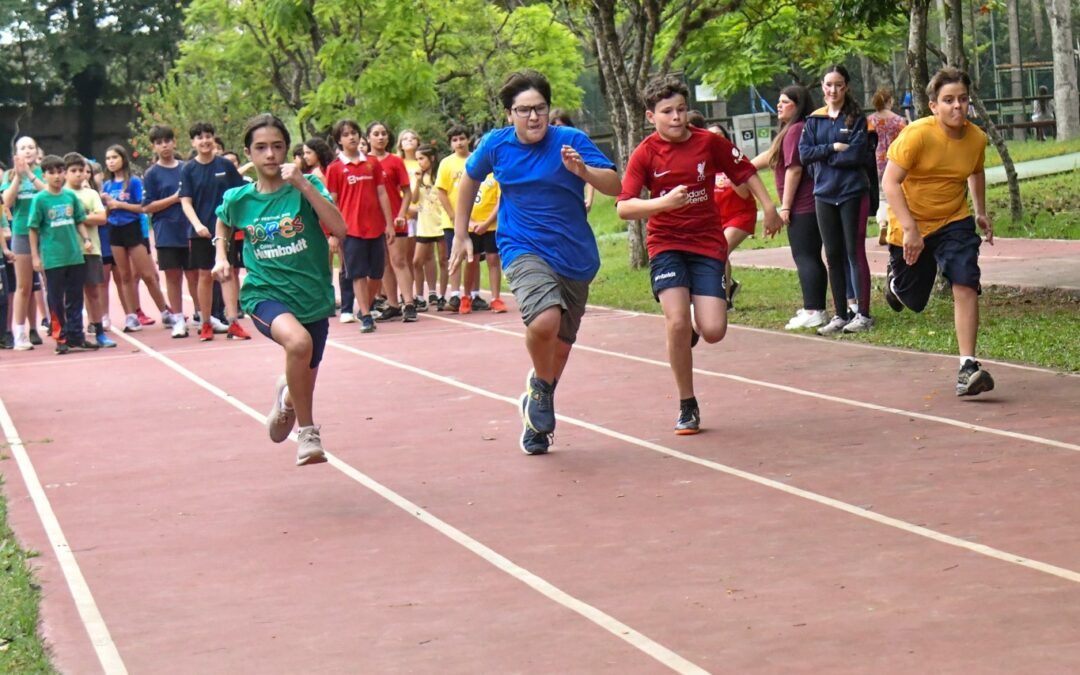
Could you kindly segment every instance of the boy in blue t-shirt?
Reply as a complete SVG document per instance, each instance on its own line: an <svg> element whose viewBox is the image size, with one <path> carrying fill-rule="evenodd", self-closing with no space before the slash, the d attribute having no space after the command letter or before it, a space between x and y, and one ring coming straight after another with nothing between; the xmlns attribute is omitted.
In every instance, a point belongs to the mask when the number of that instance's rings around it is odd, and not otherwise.
<svg viewBox="0 0 1080 675"><path fill-rule="evenodd" d="M154 125L148 134L158 160L147 171L143 177L144 187L143 205L145 214L150 214L154 235L158 267L164 274L169 305L182 312L182 287L185 273L188 281L189 290L194 296L197 292L198 274L189 264L189 224L180 203L180 188L182 164L175 156L176 141L173 129L163 125ZM187 321L176 321L172 327L172 338L188 337Z"/></svg>
<svg viewBox="0 0 1080 675"><path fill-rule="evenodd" d="M498 94L510 126L488 133L466 163L466 174L460 179L455 218L455 237L451 259L452 270L474 255L468 231L471 210L482 180L492 172L501 189L498 218L497 244L506 276L527 328L527 344L533 364L521 402L524 427L519 447L528 454L546 454L555 426L553 392L566 364L584 313L590 283L599 268L599 253L585 214L584 187L587 183L606 195L618 195L621 185L613 164L584 133L574 128L549 126L551 88L544 75L527 69L510 75Z"/></svg>
<svg viewBox="0 0 1080 675"><path fill-rule="evenodd" d="M64 188L66 173L64 159L51 154L42 161L41 166L47 188L36 194L31 201L28 223L32 263L36 271L45 273L47 282L47 295L51 318L51 333L56 342L56 353L61 356L72 350L97 350L98 344L85 341L82 321L83 295L86 273L84 254L92 252L92 242L84 224L86 213L77 196Z"/></svg>

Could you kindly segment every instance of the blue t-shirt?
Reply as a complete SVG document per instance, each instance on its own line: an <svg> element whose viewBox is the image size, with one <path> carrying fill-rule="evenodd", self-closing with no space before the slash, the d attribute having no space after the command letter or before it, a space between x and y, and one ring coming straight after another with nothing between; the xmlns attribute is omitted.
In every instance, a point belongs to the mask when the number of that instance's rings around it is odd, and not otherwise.
<svg viewBox="0 0 1080 675"><path fill-rule="evenodd" d="M188 247L190 225L183 212L181 204L177 203L150 216L154 232L156 247ZM144 175L144 192L143 205L146 206L153 202L170 197L179 191L183 162L174 167L169 168L156 164L150 167Z"/></svg>
<svg viewBox="0 0 1080 675"><path fill-rule="evenodd" d="M101 191L116 200L130 204L142 205L143 191L142 181L137 177L133 176L128 179L126 190L122 180L106 180ZM111 226L121 226L139 221L141 214L136 212L119 209L113 209L108 212L107 222Z"/></svg>
<svg viewBox="0 0 1080 675"><path fill-rule="evenodd" d="M615 169L614 165L582 131L574 128L549 126L544 138L536 144L523 144L517 139L514 127L507 127L489 132L466 162L466 171L473 180L481 181L492 171L501 188L498 216L497 242L503 266L509 266L516 257L529 253L539 256L557 273L570 279L590 281L599 269L600 259L594 235L588 223L583 194L585 182L562 165L561 150L563 145L573 146L587 166L603 169Z"/></svg>
<svg viewBox="0 0 1080 675"><path fill-rule="evenodd" d="M209 163L203 164L196 159L185 162L181 169L180 188L180 196L191 198L194 209L201 223L213 233L217 218L215 211L222 202L225 191L231 188L245 185L246 183L231 162L221 157L214 157ZM189 227L188 238L197 238L193 227Z"/></svg>

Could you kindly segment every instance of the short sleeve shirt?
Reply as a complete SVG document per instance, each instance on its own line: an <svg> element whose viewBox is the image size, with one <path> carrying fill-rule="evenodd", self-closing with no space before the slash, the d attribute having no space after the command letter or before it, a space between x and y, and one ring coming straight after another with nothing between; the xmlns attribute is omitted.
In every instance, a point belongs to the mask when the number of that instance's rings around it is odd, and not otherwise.
<svg viewBox="0 0 1080 675"><path fill-rule="evenodd" d="M901 186L910 212L924 238L947 224L969 217L967 177L983 170L986 142L986 134L972 123L966 122L964 136L958 139L951 138L943 131L934 117L926 117L913 122L902 131L887 151L889 160L908 172ZM888 239L890 244L903 245L902 227L890 207L889 214L890 225Z"/></svg>
<svg viewBox="0 0 1080 675"><path fill-rule="evenodd" d="M73 191L83 206L86 216L106 211L98 192L91 188L83 188L78 190ZM102 228L95 226L87 226L86 228L92 243L92 249L89 255L102 255L101 241L99 230Z"/></svg>
<svg viewBox="0 0 1080 675"><path fill-rule="evenodd" d="M131 176L126 183L122 180L107 180L103 185L102 192L110 196L115 200L126 203L141 205L143 198L143 188L141 178ZM120 226L139 221L141 217L141 213L120 209L109 210L108 219L108 225Z"/></svg>
<svg viewBox="0 0 1080 675"><path fill-rule="evenodd" d="M754 167L737 148L724 138L705 130L691 128L688 140L677 143L666 141L657 133L650 134L634 151L628 163L618 201L639 197L642 189L648 189L651 198L659 198L678 186L686 186L690 202L681 208L654 214L648 220L646 242L649 256L653 257L664 251L675 250L726 260L727 244L717 218L717 208L714 202L715 175L721 171L734 183L740 185L756 173Z"/></svg>
<svg viewBox="0 0 1080 675"><path fill-rule="evenodd" d="M12 215L11 229L13 235L28 235L28 222L30 203L37 192L31 180L25 178L21 178L15 206L11 209ZM9 188L14 177L14 173L9 171L6 175L3 183L0 187L0 193L4 192ZM43 177L40 167L34 167L33 175L42 181Z"/></svg>
<svg viewBox="0 0 1080 675"><path fill-rule="evenodd" d="M457 207L458 186L465 169L468 158L463 158L454 153L442 159L438 167L436 176L435 187L446 192L452 209L450 213L442 213L442 229L454 229L454 215L453 210Z"/></svg>
<svg viewBox="0 0 1080 675"><path fill-rule="evenodd" d="M259 302L271 300L285 304L301 323L309 323L334 315L334 295L329 264L329 247L313 207L294 186L286 184L273 193L260 193L254 183L227 190L215 216L230 228L243 230L246 242L243 248L244 263L247 270L240 293L241 306L246 313L253 314ZM316 176L306 175L306 179L329 200L329 194Z"/></svg>
<svg viewBox="0 0 1080 675"><path fill-rule="evenodd" d="M774 173L778 197L782 204L784 199L785 182L786 172L788 168L802 165L799 149L799 140L805 123L801 121L792 124L782 141L777 169ZM803 214L815 212L816 207L813 192L813 179L809 171L804 170L801 176L792 205L792 214Z"/></svg>
<svg viewBox="0 0 1080 675"><path fill-rule="evenodd" d="M389 154L378 160L384 174L384 183L389 199L392 218L396 218L400 213L403 199L401 190L411 185L410 175L403 159L394 154Z"/></svg>
<svg viewBox="0 0 1080 675"><path fill-rule="evenodd" d="M244 186L246 183L233 164L223 157L213 157L210 162L203 164L196 159L185 162L181 169L180 196L190 198L194 209L201 224L213 231L215 224L215 211L222 202L224 193L231 188ZM188 239L197 237L192 226L188 228Z"/></svg>
<svg viewBox="0 0 1080 675"><path fill-rule="evenodd" d="M442 213L442 206L437 196L434 186L427 181L431 179L425 176L415 183L418 197L417 204L417 235L421 237L437 237L442 235L441 219Z"/></svg>
<svg viewBox="0 0 1080 675"><path fill-rule="evenodd" d="M43 265L45 270L84 263L82 241L76 226L86 220L86 214L77 196L71 191L65 188L59 194L55 195L46 190L37 193L31 201L27 227L39 231L39 247Z"/></svg>
<svg viewBox="0 0 1080 675"><path fill-rule="evenodd" d="M588 223L584 200L585 181L565 168L562 162L561 148L564 144L573 147L587 166L600 169L614 169L614 165L581 130L570 127L548 126L545 136L537 143L527 144L519 140L512 126L488 132L465 165L470 178L479 182L492 172L500 190L497 241L503 265L507 266L523 253L537 255L560 275L574 280L591 281L599 268L599 255L594 235Z"/></svg>
<svg viewBox="0 0 1080 675"><path fill-rule="evenodd" d="M378 198L378 187L384 184L385 176L379 161L370 155L353 161L340 154L326 169L327 188L331 194L335 195L336 203L344 218L347 225L347 235L355 238L372 239L384 236L386 229L386 219Z"/></svg>
<svg viewBox="0 0 1080 675"><path fill-rule="evenodd" d="M150 215L156 247L187 247L190 224L187 220L180 204L176 203L167 208ZM152 203L172 196L179 192L183 162L173 167L164 167L158 164L151 166L143 176L144 186L143 206L147 206ZM209 228L210 224L204 222Z"/></svg>

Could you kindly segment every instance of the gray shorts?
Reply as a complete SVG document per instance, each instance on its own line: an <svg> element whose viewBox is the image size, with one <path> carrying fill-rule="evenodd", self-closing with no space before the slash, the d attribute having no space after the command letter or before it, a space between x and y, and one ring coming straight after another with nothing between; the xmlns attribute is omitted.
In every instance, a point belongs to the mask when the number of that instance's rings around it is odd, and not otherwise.
<svg viewBox="0 0 1080 675"><path fill-rule="evenodd" d="M84 257L86 274L85 281L85 285L90 286L104 284L104 273L102 259L101 255L96 255L86 254Z"/></svg>
<svg viewBox="0 0 1080 675"><path fill-rule="evenodd" d="M574 344L586 308L590 282L570 279L557 274L542 258L533 254L525 254L517 257L505 270L506 279L521 313L523 322L527 326L546 309L557 306L562 309L561 323L558 335L559 339L568 344Z"/></svg>
<svg viewBox="0 0 1080 675"><path fill-rule="evenodd" d="M11 249L14 254L19 255L29 255L32 253L28 234L23 235L13 235L11 243Z"/></svg>

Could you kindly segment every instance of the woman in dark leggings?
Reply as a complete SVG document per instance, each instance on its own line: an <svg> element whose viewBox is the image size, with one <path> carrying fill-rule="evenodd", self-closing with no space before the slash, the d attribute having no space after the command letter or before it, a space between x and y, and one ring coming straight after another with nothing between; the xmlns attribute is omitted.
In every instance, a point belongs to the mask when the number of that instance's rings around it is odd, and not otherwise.
<svg viewBox="0 0 1080 675"><path fill-rule="evenodd" d="M798 148L806 117L813 111L810 92L804 87L792 84L781 91L777 105L777 112L780 128L770 148L752 161L759 170L769 167L774 170L777 192L781 205L779 211L781 218L787 226L791 252L797 268L803 299L802 306L784 327L788 330L820 327L826 323L827 317L825 310L827 279L826 268L821 258L822 242L817 220L813 178L804 169Z"/></svg>
<svg viewBox="0 0 1080 675"><path fill-rule="evenodd" d="M869 205L865 163L867 152L867 124L861 110L848 90L849 73L842 65L832 65L821 80L826 106L807 117L799 146L802 162L811 170L815 184L816 213L827 260L829 278L836 314L830 322L817 330L822 335L868 331L873 325L869 309L870 277L865 251L865 234ZM845 258L856 282L855 293L859 310L852 316L846 301L848 279L845 270Z"/></svg>

